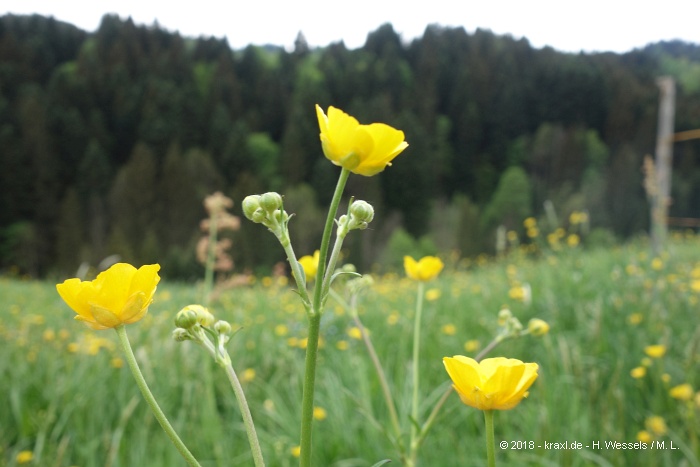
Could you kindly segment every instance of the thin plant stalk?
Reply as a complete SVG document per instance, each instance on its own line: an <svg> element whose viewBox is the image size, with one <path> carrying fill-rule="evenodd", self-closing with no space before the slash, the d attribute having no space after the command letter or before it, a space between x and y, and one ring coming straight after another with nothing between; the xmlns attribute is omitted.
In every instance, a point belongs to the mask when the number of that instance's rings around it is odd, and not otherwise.
<svg viewBox="0 0 700 467"><path fill-rule="evenodd" d="M265 465L260 445L250 410L243 390L239 380L230 362L223 366L234 391L244 423L245 428L247 433L253 459L256 467L263 467Z"/></svg>
<svg viewBox="0 0 700 467"><path fill-rule="evenodd" d="M159 423L182 456L190 466L201 466L179 437L161 409L149 388L141 372L128 339L127 333L124 325L120 325L115 328L121 345L131 371L142 394Z"/></svg>
<svg viewBox="0 0 700 467"><path fill-rule="evenodd" d="M416 451L413 447L416 443L418 436L419 389L419 384L420 376L419 372L420 340L421 319L422 315L424 288L424 283L419 281L418 285L416 309L413 333L413 352L412 356L413 370L412 374L413 378L413 386L411 412L412 421L410 442L411 458L410 465L415 465L415 457Z"/></svg>
<svg viewBox="0 0 700 467"><path fill-rule="evenodd" d="M361 334L364 343L379 379L380 384L384 398L388 408L390 417L396 438L400 437L401 431L398 416L385 373L374 348L369 335L366 330L357 313L354 305L350 305L355 312L351 311L354 320Z"/></svg>
<svg viewBox="0 0 700 467"><path fill-rule="evenodd" d="M309 299L304 278L303 270L296 257L291 242L284 242L280 241L287 255L287 258L291 268L293 276L297 285L298 292L308 312L309 303Z"/></svg>
<svg viewBox="0 0 700 467"><path fill-rule="evenodd" d="M340 175L329 209L325 225L320 249L319 260L311 310L307 313L308 325L308 331L305 364L305 373L303 383L300 452L300 467L311 467L311 443L315 381L322 302L323 301L322 292L331 234L334 226L335 218L344 188L350 173L347 169L343 168ZM328 273L333 274L329 269Z"/></svg>
<svg viewBox="0 0 700 467"><path fill-rule="evenodd" d="M487 463L488 467L495 467L495 447L494 424L494 410L484 410L485 424L486 435L487 451Z"/></svg>

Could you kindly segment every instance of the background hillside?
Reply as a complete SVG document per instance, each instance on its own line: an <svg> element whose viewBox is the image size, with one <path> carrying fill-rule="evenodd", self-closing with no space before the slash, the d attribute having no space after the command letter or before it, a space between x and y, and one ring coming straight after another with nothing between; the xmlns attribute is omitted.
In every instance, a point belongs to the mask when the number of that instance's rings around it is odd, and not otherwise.
<svg viewBox="0 0 700 467"><path fill-rule="evenodd" d="M219 189L235 200L238 215L244 195L274 190L284 193L288 211L297 213L293 233L299 254L310 254L321 233L306 224L319 217L337 177L337 169L321 156L314 105L340 107L363 122L382 121L404 130L410 146L381 177L351 177L346 193L372 202L378 214L371 230L348 243L353 261L365 267L378 261L392 265L392 244L417 250L416 254L455 250L469 256L493 249L493 229L501 224L522 234L522 219L543 216L543 203L550 200L562 225L571 211L587 210L597 238L631 236L647 227L648 209L643 186L642 159L655 149L658 98L655 78L668 73L678 79L676 130L700 128L700 46L679 42L654 44L625 54L568 54L483 31L429 27L421 38L404 44L389 24L369 34L363 48L349 50L341 43L311 51L300 34L293 52L276 47L231 49L224 39L187 37L106 15L98 31L90 34L50 18L11 16L0 17L0 264L36 276L73 271L83 260L94 264L114 252L130 263L161 262L164 274L184 278L201 275L193 255L204 196ZM700 218L700 142L675 144L672 216ZM282 257L270 238L246 223L233 237L236 268L269 268Z"/></svg>

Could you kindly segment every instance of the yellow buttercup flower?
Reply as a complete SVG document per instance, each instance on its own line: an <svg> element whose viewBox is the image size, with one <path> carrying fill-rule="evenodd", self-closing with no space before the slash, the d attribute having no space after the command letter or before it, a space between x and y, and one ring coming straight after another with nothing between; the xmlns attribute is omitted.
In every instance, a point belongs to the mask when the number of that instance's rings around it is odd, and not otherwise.
<svg viewBox="0 0 700 467"><path fill-rule="evenodd" d="M639 379L643 378L646 374L647 370L644 366L640 366L632 369L630 372L631 377L635 379Z"/></svg>
<svg viewBox="0 0 700 467"><path fill-rule="evenodd" d="M520 360L501 357L484 359L480 363L468 357L458 355L451 358L447 357L443 358L444 365L463 403L480 410L505 410L512 409L520 403L529 388L537 378L538 365L534 363L524 363Z"/></svg>
<svg viewBox="0 0 700 467"><path fill-rule="evenodd" d="M21 451L17 454L16 459L17 464L25 464L31 462L33 459L33 452L28 450L25 450Z"/></svg>
<svg viewBox="0 0 700 467"><path fill-rule="evenodd" d="M684 401L688 401L692 399L694 395L693 387L688 383L684 383L671 388L669 392L670 396L676 399Z"/></svg>
<svg viewBox="0 0 700 467"><path fill-rule="evenodd" d="M647 355L652 358L659 358L664 356L666 352L666 345L662 345L658 344L660 345L652 345L646 346L644 350Z"/></svg>
<svg viewBox="0 0 700 467"><path fill-rule="evenodd" d="M667 426L663 417L657 416L649 416L645 421L645 426L648 431L652 433L656 436L662 436L666 434L668 430Z"/></svg>
<svg viewBox="0 0 700 467"><path fill-rule="evenodd" d="M313 418L316 420L322 421L326 419L327 417L327 413L325 409L321 407L314 407L313 410Z"/></svg>
<svg viewBox="0 0 700 467"><path fill-rule="evenodd" d="M298 261L302 267L308 281L315 279L317 272L319 263L320 255L319 250L316 250L312 256L308 255L301 257Z"/></svg>
<svg viewBox="0 0 700 467"><path fill-rule="evenodd" d="M414 280L423 281L428 281L436 277L440 273L444 266L443 262L439 258L432 256L428 256L421 258L418 262L409 256L404 256L404 265L405 271L408 277Z"/></svg>
<svg viewBox="0 0 700 467"><path fill-rule="evenodd" d="M137 269L132 265L124 263L117 263L101 273L92 281L82 281L77 278L69 279L56 286L59 294L68 305L78 314L74 319L85 322L89 327L98 330L112 328L136 322L144 317L152 300L160 279L158 272L160 268L159 264L145 265Z"/></svg>
<svg viewBox="0 0 700 467"><path fill-rule="evenodd" d="M404 140L404 133L385 124L375 123L368 125L362 125L353 117L334 107L329 107L327 116L323 111L320 106L316 105L317 116L320 129L320 138L325 156L333 163L359 175L372 176L384 170L386 166L391 165L391 161L409 145Z"/></svg>
<svg viewBox="0 0 700 467"><path fill-rule="evenodd" d="M646 430L642 430L638 432L636 439L641 442L645 443L649 443L652 442L653 438L651 434L647 431Z"/></svg>

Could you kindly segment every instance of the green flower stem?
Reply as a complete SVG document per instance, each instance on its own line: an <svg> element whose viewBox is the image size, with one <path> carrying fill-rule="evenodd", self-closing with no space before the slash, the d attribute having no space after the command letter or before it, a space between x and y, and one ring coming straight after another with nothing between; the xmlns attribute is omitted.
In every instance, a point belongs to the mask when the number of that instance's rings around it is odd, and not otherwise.
<svg viewBox="0 0 700 467"><path fill-rule="evenodd" d="M303 383L302 410L301 424L300 457L300 467L311 467L311 441L313 414L315 381L315 377L321 316L318 312L308 316L308 333L305 363L305 371Z"/></svg>
<svg viewBox="0 0 700 467"><path fill-rule="evenodd" d="M340 175L328 212L321 243L318 267L311 310L308 314L308 331L305 364L305 373L303 383L300 452L300 467L311 467L311 443L315 381L315 377L320 329L321 307L323 301L322 288L326 272L326 262L328 254L330 239L336 215L343 191L350 173L347 169L343 168ZM332 270L327 272L332 275Z"/></svg>
<svg viewBox="0 0 700 467"><path fill-rule="evenodd" d="M418 433L419 391L419 378L420 334L422 310L423 306L424 284L421 280L418 284L417 300L413 334L413 353L412 357L413 363L413 381L412 404L411 416L413 420L411 431L410 443L413 461L415 458L415 451L414 447L416 444Z"/></svg>
<svg viewBox="0 0 700 467"><path fill-rule="evenodd" d="M334 244L333 248L329 257L328 265L328 269L329 273L324 277L322 287L322 297L325 297L329 294L331 281L332 276L335 269L335 266L340 255L340 253L344 239L344 235L343 237L338 236Z"/></svg>
<svg viewBox="0 0 700 467"><path fill-rule="evenodd" d="M319 254L319 261L314 289L312 313L320 313L322 298L323 281L325 283L326 265L331 235L335 221L335 216L339 206L343 191L350 173L347 169L343 168L338 180L328 213L323 233ZM329 271L330 275L334 271Z"/></svg>
<svg viewBox="0 0 700 467"><path fill-rule="evenodd" d="M180 453L190 466L201 466L179 437L160 408L149 388L141 372L129 342L124 324L115 328L121 345L132 373L143 396L151 408L156 418L166 433Z"/></svg>
<svg viewBox="0 0 700 467"><path fill-rule="evenodd" d="M203 297L203 302L205 306L209 306L211 293L213 289L214 277L215 255L217 236L217 214L210 215L208 249L205 268L205 275Z"/></svg>
<svg viewBox="0 0 700 467"><path fill-rule="evenodd" d="M230 362L223 366L234 391L244 423L248 438L255 466L258 467L264 467L264 462L262 453L251 413L243 390L239 380Z"/></svg>
<svg viewBox="0 0 700 467"><path fill-rule="evenodd" d="M499 335L494 338L474 359L476 362L480 362L484 357L504 340L505 340L505 336Z"/></svg>
<svg viewBox="0 0 700 467"><path fill-rule="evenodd" d="M484 410L485 422L486 437L487 449L487 463L488 467L495 467L495 447L494 424L494 410Z"/></svg>
<svg viewBox="0 0 700 467"><path fill-rule="evenodd" d="M422 426L419 434L413 446L412 445L412 450L417 451L420 446L427 435L439 413L439 412L446 401L451 394L453 390L453 386L449 385L436 404L428 417L425 422ZM412 453L412 458L416 455Z"/></svg>
<svg viewBox="0 0 700 467"><path fill-rule="evenodd" d="M283 243L281 242L287 256L288 261L292 270L292 274L296 282L298 291L306 309L308 310L310 303L306 286L306 282L304 279L304 275L303 270L295 255L291 242Z"/></svg>

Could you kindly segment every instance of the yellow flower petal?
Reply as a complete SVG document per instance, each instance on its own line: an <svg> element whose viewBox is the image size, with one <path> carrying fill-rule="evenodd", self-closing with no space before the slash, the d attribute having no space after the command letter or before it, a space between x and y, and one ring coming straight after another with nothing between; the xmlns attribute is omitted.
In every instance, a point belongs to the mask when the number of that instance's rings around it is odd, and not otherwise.
<svg viewBox="0 0 700 467"><path fill-rule="evenodd" d="M62 299L79 315L87 318L91 317L89 304L87 302L86 298L91 292L92 284L89 282L82 282L79 278L67 279L64 283L57 285L57 290Z"/></svg>
<svg viewBox="0 0 700 467"><path fill-rule="evenodd" d="M320 251L316 250L313 255L306 255L298 259L298 261L304 271L307 281L315 279L317 273L320 257Z"/></svg>

